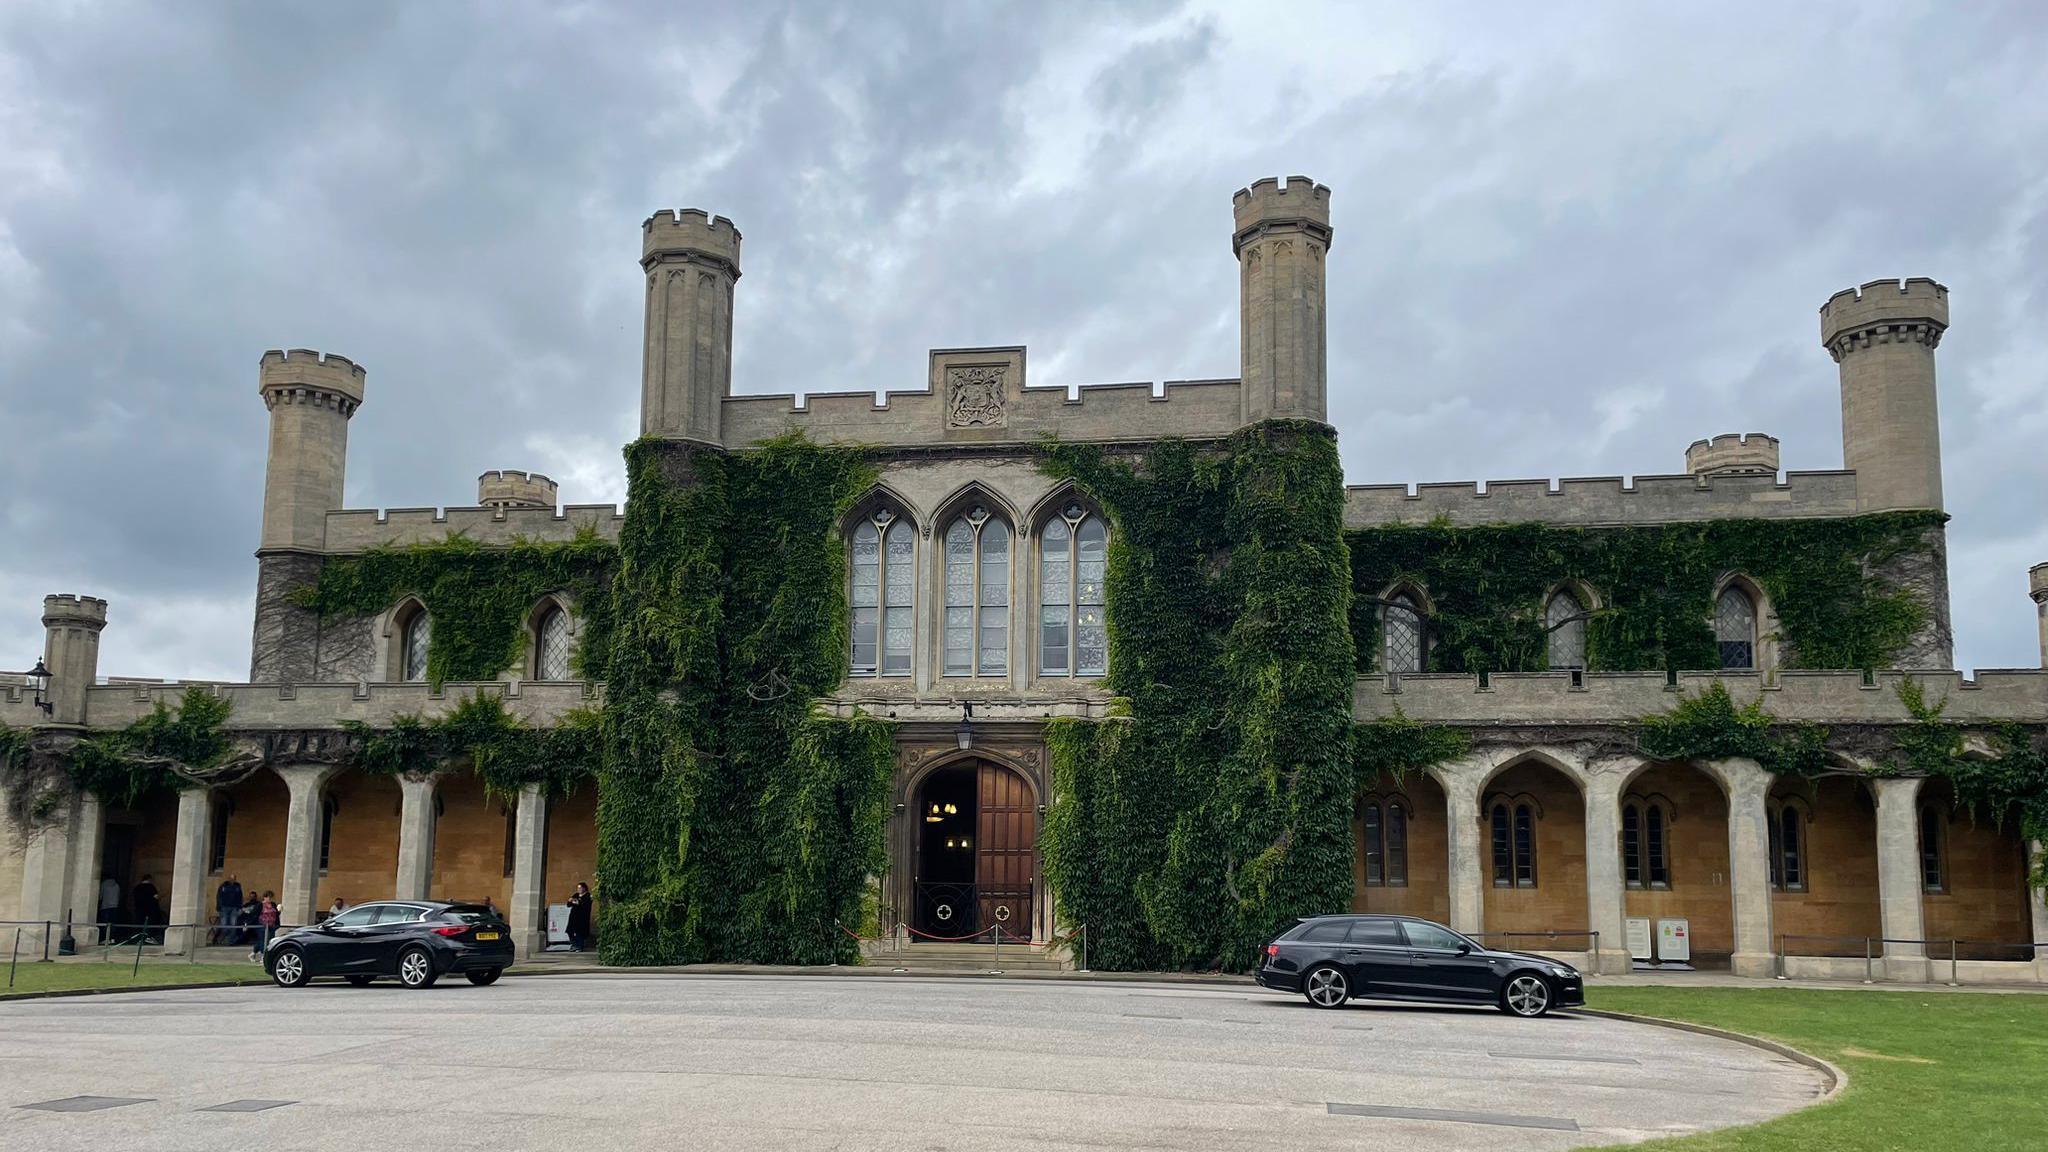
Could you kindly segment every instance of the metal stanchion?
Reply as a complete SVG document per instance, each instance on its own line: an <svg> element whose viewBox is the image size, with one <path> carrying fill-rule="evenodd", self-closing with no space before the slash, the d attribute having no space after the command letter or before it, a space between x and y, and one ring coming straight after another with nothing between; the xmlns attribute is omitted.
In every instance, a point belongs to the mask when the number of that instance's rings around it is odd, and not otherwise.
<svg viewBox="0 0 2048 1152"><path fill-rule="evenodd" d="M42 961L47 962L51 959L49 951L52 933L52 921L45 920L42 940L43 952Z"/></svg>
<svg viewBox="0 0 2048 1152"><path fill-rule="evenodd" d="M1786 959L1787 955L1787 937L1781 933L1778 950L1776 979L1785 981L1788 977Z"/></svg>
<svg viewBox="0 0 2048 1152"><path fill-rule="evenodd" d="M22 929L17 926L10 956L8 987L13 989L15 981L15 972L18 960L20 938Z"/></svg>
<svg viewBox="0 0 2048 1152"><path fill-rule="evenodd" d="M1864 937L1866 957L1866 975L1863 982L1867 984L1874 983L1871 938Z"/></svg>
<svg viewBox="0 0 2048 1152"><path fill-rule="evenodd" d="M148 938L147 931L137 934L136 952L131 974L132 978L139 977L139 969L143 948Z"/></svg>
<svg viewBox="0 0 2048 1152"><path fill-rule="evenodd" d="M1958 955L1957 942L1953 937L1950 942L1951 946L1951 977L1948 983L1950 987L1959 986L1957 955Z"/></svg>
<svg viewBox="0 0 2048 1152"><path fill-rule="evenodd" d="M1080 930L1080 943L1081 947L1080 970L1084 972L1089 971L1087 958L1088 926L1084 924Z"/></svg>

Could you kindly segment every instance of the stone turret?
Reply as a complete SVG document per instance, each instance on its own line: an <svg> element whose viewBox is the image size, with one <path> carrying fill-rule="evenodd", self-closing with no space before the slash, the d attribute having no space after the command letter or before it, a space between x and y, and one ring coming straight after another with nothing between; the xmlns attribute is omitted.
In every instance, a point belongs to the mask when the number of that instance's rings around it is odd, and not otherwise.
<svg viewBox="0 0 2048 1152"><path fill-rule="evenodd" d="M740 275L741 234L726 217L712 217L703 210L658 211L644 222L642 267L647 277L641 430L643 435L695 440L715 444L720 443L722 400L731 394L731 349L734 286Z"/></svg>
<svg viewBox="0 0 2048 1152"><path fill-rule="evenodd" d="M50 721L55 724L82 725L86 719L86 690L96 682L99 638L107 622L107 601L94 597L66 594L45 596L42 620L46 630L44 661L50 674L49 697L52 707Z"/></svg>
<svg viewBox="0 0 2048 1152"><path fill-rule="evenodd" d="M1780 443L1776 438L1762 433L1735 434L1731 433L1693 442L1686 451L1687 472L1700 479L1721 475L1777 475L1780 463Z"/></svg>
<svg viewBox="0 0 2048 1152"><path fill-rule="evenodd" d="M1276 178L1262 179L1235 193L1233 249L1240 263L1241 303L1241 369L1244 422L1279 418L1327 420L1325 257L1333 239L1329 213L1330 189L1301 176L1291 176L1284 185Z"/></svg>
<svg viewBox="0 0 2048 1152"><path fill-rule="evenodd" d="M2032 566L2029 573L2030 594L2037 607L2037 614L2042 666L2048 669L2048 562Z"/></svg>
<svg viewBox="0 0 2048 1152"><path fill-rule="evenodd" d="M302 349L265 351L259 364L259 391L271 415L270 435L260 550L291 549L317 551L323 547L325 515L342 507L348 422L364 399L365 369L344 357Z"/></svg>
<svg viewBox="0 0 2048 1152"><path fill-rule="evenodd" d="M534 507L555 508L558 502L558 484L545 475L515 470L492 470L481 473L478 483L478 502L482 507L497 508Z"/></svg>
<svg viewBox="0 0 2048 1152"><path fill-rule="evenodd" d="M1822 342L1840 368L1845 466L1856 473L1859 511L1869 512L1904 509L1942 509L1943 499L1934 353L1949 323L1948 289L1929 278L1875 281L1837 293L1820 309Z"/></svg>

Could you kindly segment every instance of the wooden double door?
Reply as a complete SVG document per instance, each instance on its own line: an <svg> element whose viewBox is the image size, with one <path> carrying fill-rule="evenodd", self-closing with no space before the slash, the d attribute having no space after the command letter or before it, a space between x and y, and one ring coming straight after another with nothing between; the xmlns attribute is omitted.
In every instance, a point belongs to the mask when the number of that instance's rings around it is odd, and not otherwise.
<svg viewBox="0 0 2048 1152"><path fill-rule="evenodd" d="M986 761L978 763L975 859L975 884L980 925L997 926L1007 938L1032 939L1036 864L1037 808L1030 786L1018 773Z"/></svg>
<svg viewBox="0 0 2048 1152"><path fill-rule="evenodd" d="M914 927L928 936L950 939L972 937L986 941L991 928L1000 929L1006 941L1033 937L1037 862L1038 809L1033 791L1027 779L994 762L974 760L943 767L921 783L917 808Z"/></svg>

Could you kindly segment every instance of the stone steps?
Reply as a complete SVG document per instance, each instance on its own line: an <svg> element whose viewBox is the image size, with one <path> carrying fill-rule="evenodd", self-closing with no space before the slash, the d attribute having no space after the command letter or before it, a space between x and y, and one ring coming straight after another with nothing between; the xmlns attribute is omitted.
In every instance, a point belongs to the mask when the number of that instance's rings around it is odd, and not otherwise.
<svg viewBox="0 0 2048 1152"><path fill-rule="evenodd" d="M1000 950L987 943L921 942L869 952L864 957L864 964L871 967L945 971L1060 971L1065 967L1063 954L1028 945L1003 945Z"/></svg>

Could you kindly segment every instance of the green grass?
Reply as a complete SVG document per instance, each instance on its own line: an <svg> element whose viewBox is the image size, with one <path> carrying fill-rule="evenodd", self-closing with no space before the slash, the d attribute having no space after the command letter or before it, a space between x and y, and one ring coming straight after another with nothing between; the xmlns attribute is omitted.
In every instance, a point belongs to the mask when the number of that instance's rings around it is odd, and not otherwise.
<svg viewBox="0 0 2048 1152"><path fill-rule="evenodd" d="M1849 1086L1833 1101L1763 1125L1637 1146L1673 1152L1842 1152L1951 1149L1982 1152L2048 1148L2048 996L1779 988L1633 988L1589 989L1589 1007L1698 1023L1776 1040L1844 1068Z"/></svg>
<svg viewBox="0 0 2048 1152"><path fill-rule="evenodd" d="M13 987L7 987L7 966L0 962L0 998L52 991L86 989L107 990L226 980L263 982L267 979L261 966L253 963L183 963L146 960L136 973L128 963L89 961L69 962L23 962L15 966Z"/></svg>

